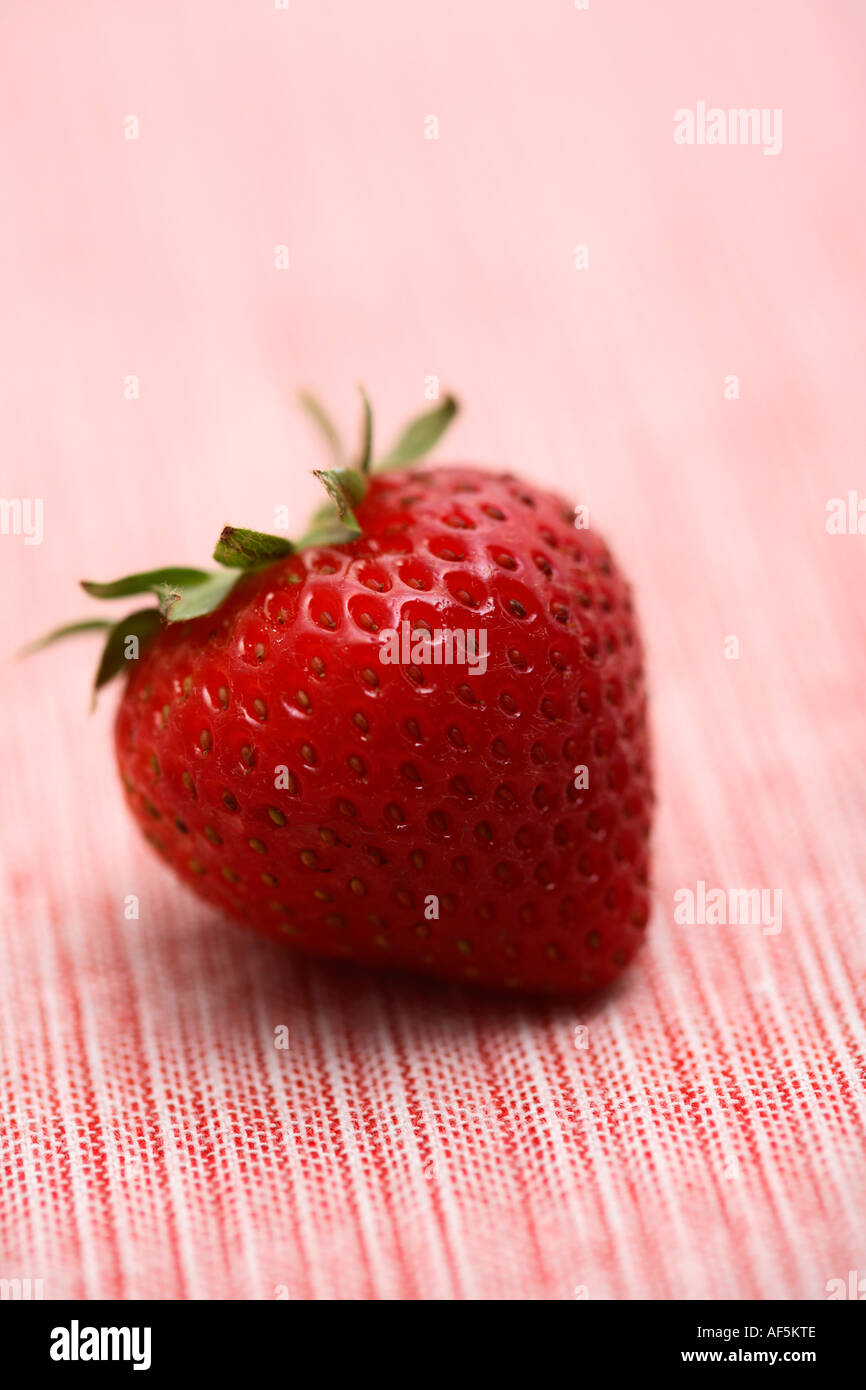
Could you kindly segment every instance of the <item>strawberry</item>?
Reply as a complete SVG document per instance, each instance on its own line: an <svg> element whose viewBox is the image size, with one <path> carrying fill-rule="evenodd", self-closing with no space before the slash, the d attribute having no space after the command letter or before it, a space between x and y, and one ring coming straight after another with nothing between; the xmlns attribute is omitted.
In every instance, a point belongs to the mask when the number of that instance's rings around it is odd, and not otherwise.
<svg viewBox="0 0 866 1390"><path fill-rule="evenodd" d="M365 396L364 440L359 463L318 473L331 498L301 542L226 527L215 550L219 571L170 568L84 589L102 599L152 592L159 602L110 626L96 687L129 664L116 722L116 754L130 810L152 846L192 890L244 923L308 952L519 990L577 994L613 981L640 943L649 914L648 847L652 800L641 645L628 586L597 533L575 526L575 508L511 475L470 466L426 467L418 461L455 413L451 398L410 426L377 472L370 467L371 416ZM320 407L313 406L332 440L336 438Z"/></svg>

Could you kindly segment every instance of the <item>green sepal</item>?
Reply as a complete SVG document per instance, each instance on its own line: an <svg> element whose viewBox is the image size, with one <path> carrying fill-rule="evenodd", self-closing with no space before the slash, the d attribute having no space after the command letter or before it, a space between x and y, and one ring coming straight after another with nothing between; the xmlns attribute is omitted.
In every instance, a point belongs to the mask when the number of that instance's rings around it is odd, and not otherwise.
<svg viewBox="0 0 866 1390"><path fill-rule="evenodd" d="M434 409L416 418L409 424L388 453L379 463L379 468L390 469L399 467L423 457L436 445L457 413L459 407L456 398L448 394Z"/></svg>
<svg viewBox="0 0 866 1390"><path fill-rule="evenodd" d="M338 469L346 467L346 457L342 442L338 431L326 409L316 397L307 392L300 392L299 400L324 437L335 464Z"/></svg>
<svg viewBox="0 0 866 1390"><path fill-rule="evenodd" d="M126 652L127 639L134 636L138 641L138 656L146 643L150 641L162 625L157 608L148 608L134 612L111 626L101 657L93 688L94 702L97 693L122 670L126 661L136 659L127 657Z"/></svg>
<svg viewBox="0 0 866 1390"><path fill-rule="evenodd" d="M221 533L213 554L214 560L226 567L245 569L268 563L294 553L296 546L288 539L251 530L226 526Z"/></svg>
<svg viewBox="0 0 866 1390"><path fill-rule="evenodd" d="M17 656L22 658L43 649L57 641L70 636L91 631L104 630L113 627L110 619L86 619L77 622L66 624L53 630L21 649Z"/></svg>
<svg viewBox="0 0 866 1390"><path fill-rule="evenodd" d="M157 593L165 586L184 586L200 582L208 578L208 571L187 567L169 566L154 570L135 574L107 583L96 583L89 581L81 581L81 587L92 597L103 599L123 598L148 592Z"/></svg>
<svg viewBox="0 0 866 1390"><path fill-rule="evenodd" d="M314 521L310 528L297 543L297 549L301 551L309 548L337 546L349 543L359 538L360 531L347 528L337 517L330 520Z"/></svg>
<svg viewBox="0 0 866 1390"><path fill-rule="evenodd" d="M363 413L362 420L362 439L361 448L358 460L355 466L363 476L369 472L372 460L372 447L373 431L372 410L370 402L364 387L359 385L359 391L361 396Z"/></svg>
<svg viewBox="0 0 866 1390"><path fill-rule="evenodd" d="M341 470L314 470L314 475L323 485L337 510L339 521L353 539L361 535L361 528L353 510L363 499L366 488L366 481L361 473L353 469ZM326 507L319 510L314 517L314 526L326 521L330 508Z"/></svg>
<svg viewBox="0 0 866 1390"><path fill-rule="evenodd" d="M240 578L242 573L241 569L226 569L206 574L202 581L189 585L173 586L165 585L158 591L159 609L164 619L170 624L200 617L212 612L218 607Z"/></svg>

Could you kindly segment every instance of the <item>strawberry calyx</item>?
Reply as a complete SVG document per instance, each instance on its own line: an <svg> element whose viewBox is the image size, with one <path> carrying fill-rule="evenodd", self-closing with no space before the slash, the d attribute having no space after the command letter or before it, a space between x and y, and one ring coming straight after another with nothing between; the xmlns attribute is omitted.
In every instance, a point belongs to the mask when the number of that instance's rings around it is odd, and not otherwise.
<svg viewBox="0 0 866 1390"><path fill-rule="evenodd" d="M310 547L346 544L363 534L356 512L365 495L371 472L398 469L424 457L435 446L458 411L457 400L448 394L437 406L412 420L382 459L373 462L373 416L367 393L359 386L362 405L361 445L353 462L348 462L339 433L322 404L306 392L299 399L321 432L333 460L332 468L313 470L329 498L314 514L308 528L298 540L228 525L223 528L212 556L221 568L213 572L185 566L170 566L129 575L106 583L81 581L81 588L94 599L113 600L148 594L156 599L155 606L137 610L118 621L98 617L65 624L29 645L21 654L29 654L69 636L98 629L107 634L94 683L94 695L123 669L131 654L136 655L167 624L193 620L217 609L245 571L259 569Z"/></svg>

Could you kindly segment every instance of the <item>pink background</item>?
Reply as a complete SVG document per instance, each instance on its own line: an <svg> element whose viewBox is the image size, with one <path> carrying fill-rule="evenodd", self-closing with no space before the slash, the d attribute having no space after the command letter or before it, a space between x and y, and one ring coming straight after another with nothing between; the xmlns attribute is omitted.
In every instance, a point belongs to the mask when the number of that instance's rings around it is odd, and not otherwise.
<svg viewBox="0 0 866 1390"><path fill-rule="evenodd" d="M461 396L466 410L441 455L505 464L586 502L636 583L650 654L658 767L657 908L648 946L613 997L582 1007L517 1005L298 963L178 893L125 818L109 745L112 695L85 717L95 647L88 639L3 670L0 821L5 860L0 948L0 1277L44 1278L48 1297L210 1297L481 1298L740 1297L824 1298L827 1280L866 1274L864 1120L864 538L825 533L826 500L864 492L864 8L853 0L735 0L723 5L507 0L342 3L82 0L4 6L2 118L2 495L45 499L44 544L0 535L7 650L88 606L74 584L168 561L203 564L224 521L270 529L280 503L302 523L316 495L317 446L292 394L312 386L356 429L355 382L367 383L385 435L419 407L428 373ZM673 111L696 103L783 108L783 152L674 145ZM695 882L783 890L783 932L675 925L672 893ZM141 921L122 918L128 893L140 895ZM290 1027L290 1052L272 1048L277 1025ZM141 399L124 400L124 377L139 375ZM276 245L289 245L290 270L274 270ZM589 269L573 269L576 244L589 246ZM727 635L739 636L740 660L723 659ZM426 116L440 118L440 140L424 140ZM123 139L126 116L139 117L140 139ZM740 400L722 394L729 373L740 377Z"/></svg>

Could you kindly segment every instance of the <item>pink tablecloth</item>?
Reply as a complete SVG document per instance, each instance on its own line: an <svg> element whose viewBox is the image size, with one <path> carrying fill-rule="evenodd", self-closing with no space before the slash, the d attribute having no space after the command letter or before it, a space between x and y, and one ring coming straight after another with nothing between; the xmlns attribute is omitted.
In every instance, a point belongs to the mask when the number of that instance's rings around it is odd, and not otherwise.
<svg viewBox="0 0 866 1390"><path fill-rule="evenodd" d="M649 644L658 766L657 905L647 947L614 995L582 1007L521 1004L308 965L241 932L176 889L127 820L110 755L111 696L87 719L90 641L4 668L0 813L5 862L0 985L0 1278L43 1279L45 1296L231 1298L825 1297L829 1280L866 1276L864 1217L864 721L866 536L827 533L827 500L866 490L864 470L863 7L854 1L736 0L724 5L439 0L438 4L186 0L142 6L92 0L72 7L10 6L3 15L3 190L15 216L3 224L2 494L44 501L43 543L0 535L7 649L86 606L74 584L167 560L202 563L226 519L270 530L283 503L301 521L314 497L315 442L290 400L297 386L314 386L354 425L354 382L365 380L387 431L422 404L426 376L460 392L467 410L444 454L505 464L585 500L635 582ZM674 111L700 104L783 112L782 149L675 142ZM782 929L677 923L674 894L696 886L781 892ZM139 896L140 919L125 920L127 895Z"/></svg>

